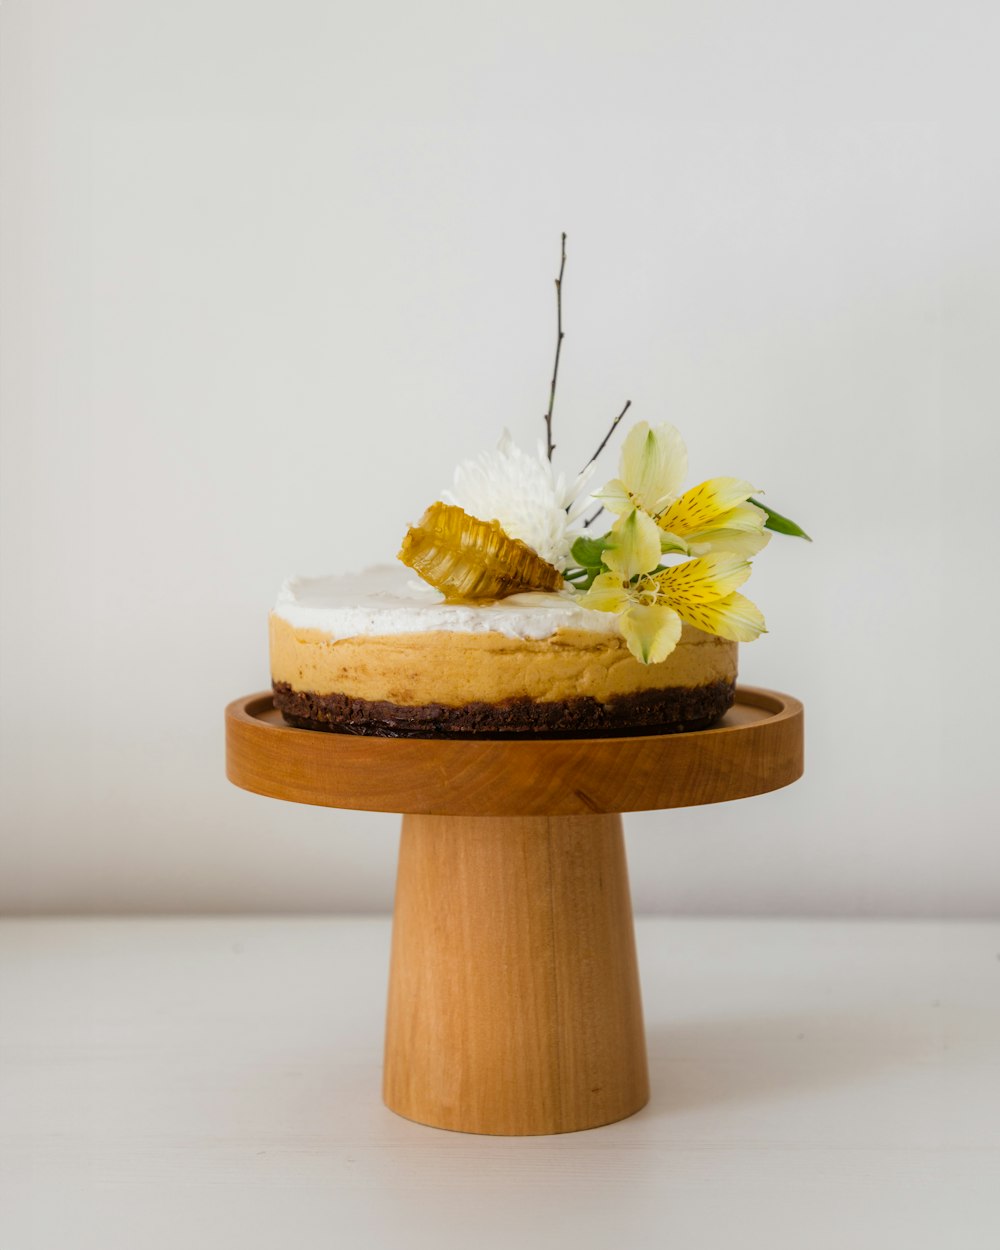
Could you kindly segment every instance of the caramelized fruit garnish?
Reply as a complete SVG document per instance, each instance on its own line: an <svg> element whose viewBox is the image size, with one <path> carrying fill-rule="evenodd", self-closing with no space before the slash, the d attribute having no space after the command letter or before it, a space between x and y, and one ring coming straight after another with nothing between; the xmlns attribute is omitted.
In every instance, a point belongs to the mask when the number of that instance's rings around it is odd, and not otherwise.
<svg viewBox="0 0 1000 1250"><path fill-rule="evenodd" d="M508 536L496 521L483 521L470 516L458 506L435 502L405 535L398 558L449 599L456 600L498 599L523 591L556 591L563 587L563 578L559 571L521 541Z"/></svg>

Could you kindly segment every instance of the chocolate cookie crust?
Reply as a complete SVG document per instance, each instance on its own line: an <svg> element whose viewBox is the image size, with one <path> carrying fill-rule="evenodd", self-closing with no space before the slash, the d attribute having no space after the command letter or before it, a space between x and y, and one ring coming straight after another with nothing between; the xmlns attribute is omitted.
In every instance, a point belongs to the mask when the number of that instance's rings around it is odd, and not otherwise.
<svg viewBox="0 0 1000 1250"><path fill-rule="evenodd" d="M735 696L735 683L721 680L694 687L669 687L614 697L605 703L586 696L547 703L520 697L495 703L475 702L453 707L436 703L410 706L384 701L372 701L335 693L325 694L294 690L286 682L273 682L274 702L286 721L295 727L361 735L387 737L510 738L608 736L636 733L668 733L692 731L709 727L731 707Z"/></svg>

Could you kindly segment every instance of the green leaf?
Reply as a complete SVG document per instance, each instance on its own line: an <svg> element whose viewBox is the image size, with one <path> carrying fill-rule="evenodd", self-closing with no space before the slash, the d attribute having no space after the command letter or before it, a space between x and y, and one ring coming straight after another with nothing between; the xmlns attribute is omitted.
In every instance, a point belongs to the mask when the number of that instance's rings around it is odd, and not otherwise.
<svg viewBox="0 0 1000 1250"><path fill-rule="evenodd" d="M579 566L562 570L562 576L571 583L573 590L590 590L596 576L608 570L602 556L611 543L611 534L606 534L597 540L582 534L571 546L570 554Z"/></svg>
<svg viewBox="0 0 1000 1250"><path fill-rule="evenodd" d="M589 590L598 575L609 570L603 561L603 553L610 541L610 534L597 538L581 536L576 539L571 549L571 555L579 567L564 570L564 577L571 582L574 590L582 592Z"/></svg>
<svg viewBox="0 0 1000 1250"><path fill-rule="evenodd" d="M597 576L609 570L603 564L595 567L570 569L564 571L563 575L571 584L572 588L576 591L584 592L590 589Z"/></svg>
<svg viewBox="0 0 1000 1250"><path fill-rule="evenodd" d="M750 503L759 508L766 514L765 528L783 534L802 538L810 542L812 541L811 537L795 522L788 518L781 515L757 499L750 499Z"/></svg>
<svg viewBox="0 0 1000 1250"><path fill-rule="evenodd" d="M603 562L603 553L609 543L609 536L605 535L598 538L593 538L582 535L574 541L570 554L579 566L587 569L599 567Z"/></svg>

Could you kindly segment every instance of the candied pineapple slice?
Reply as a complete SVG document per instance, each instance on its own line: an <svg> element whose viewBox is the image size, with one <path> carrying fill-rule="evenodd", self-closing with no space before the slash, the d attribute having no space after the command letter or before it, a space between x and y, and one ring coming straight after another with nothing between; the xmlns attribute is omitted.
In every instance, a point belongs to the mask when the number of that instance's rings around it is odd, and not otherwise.
<svg viewBox="0 0 1000 1250"><path fill-rule="evenodd" d="M405 535L398 558L427 582L453 600L497 599L523 591L554 591L562 588L563 578L559 571L520 540L510 538L496 521L483 521L470 516L458 506L435 502Z"/></svg>

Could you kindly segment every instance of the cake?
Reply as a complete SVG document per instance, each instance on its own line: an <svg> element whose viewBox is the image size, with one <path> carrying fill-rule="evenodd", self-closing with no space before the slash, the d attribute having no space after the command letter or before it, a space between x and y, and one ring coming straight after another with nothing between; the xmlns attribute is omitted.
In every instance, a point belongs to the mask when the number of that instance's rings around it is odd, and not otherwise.
<svg viewBox="0 0 1000 1250"><path fill-rule="evenodd" d="M305 728L376 736L487 737L589 736L698 730L716 722L734 702L738 642L751 642L766 630L760 610L739 592L772 531L808 538L798 525L760 503L749 480L714 477L684 491L688 452L679 431L670 423L635 423L621 444L618 476L591 494L587 485L602 451L631 405L627 401L582 472L570 480L553 465L552 417L562 340L561 284L566 259L564 234L557 291L557 348L545 421L546 438L532 457L505 431L496 448L457 466L452 483L404 535L396 566L380 566L355 576L289 579L270 616L271 672L275 703L288 723ZM603 512L611 524L602 535L592 528Z"/></svg>
<svg viewBox="0 0 1000 1250"><path fill-rule="evenodd" d="M304 728L383 736L560 736L682 731L702 728L716 721L733 702L738 644L685 624L670 657L658 664L643 664L631 654L612 614L584 607L572 593L521 592L489 603L450 603L401 565L376 567L357 575L289 579L270 614L270 657L275 703L290 724Z"/></svg>

